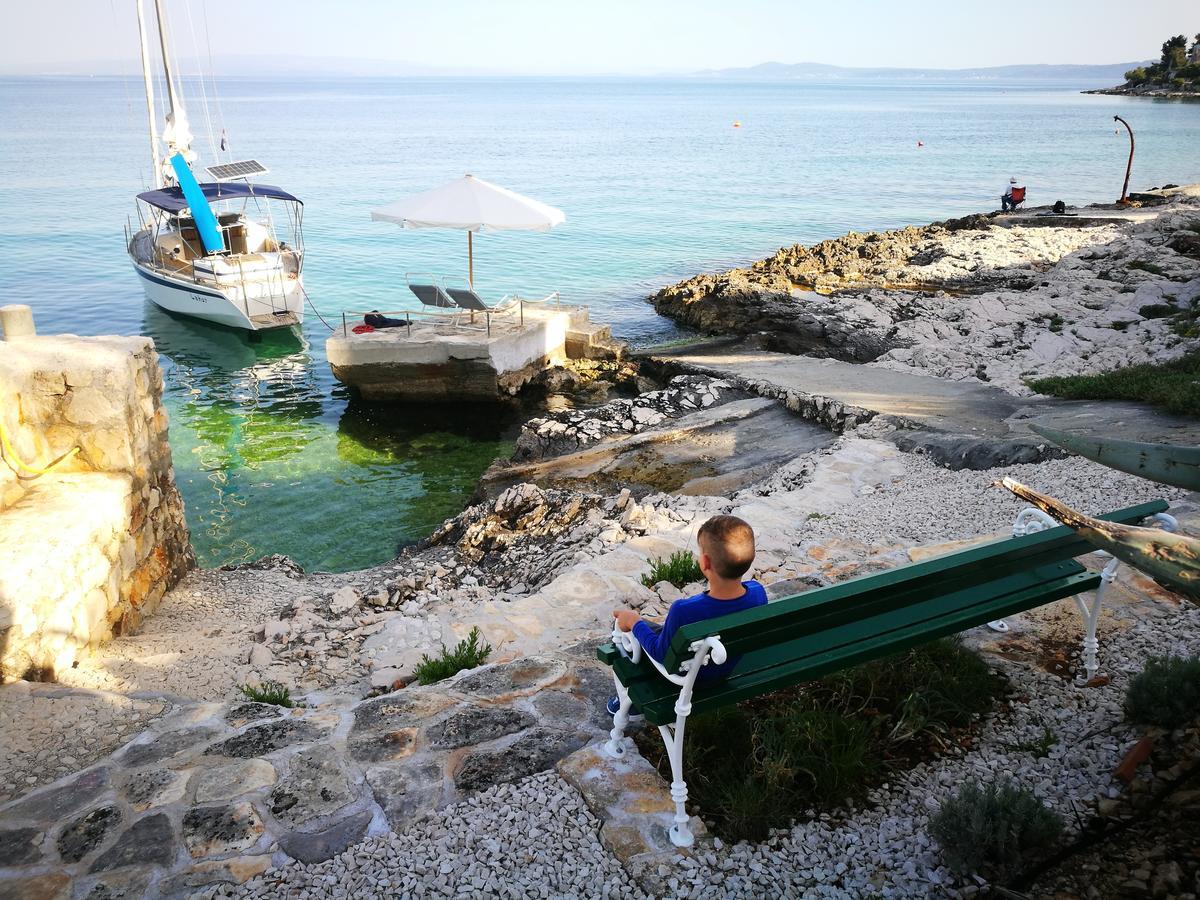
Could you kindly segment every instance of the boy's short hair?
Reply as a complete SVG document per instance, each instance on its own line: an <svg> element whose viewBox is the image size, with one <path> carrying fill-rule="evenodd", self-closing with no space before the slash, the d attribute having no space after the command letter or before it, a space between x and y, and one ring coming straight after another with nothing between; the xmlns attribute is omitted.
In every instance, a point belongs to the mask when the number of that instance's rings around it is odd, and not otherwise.
<svg viewBox="0 0 1200 900"><path fill-rule="evenodd" d="M755 557L755 542L753 529L744 519L730 515L717 515L704 522L698 531L697 538L703 552L708 554L718 575L724 578L740 578L750 567Z"/></svg>

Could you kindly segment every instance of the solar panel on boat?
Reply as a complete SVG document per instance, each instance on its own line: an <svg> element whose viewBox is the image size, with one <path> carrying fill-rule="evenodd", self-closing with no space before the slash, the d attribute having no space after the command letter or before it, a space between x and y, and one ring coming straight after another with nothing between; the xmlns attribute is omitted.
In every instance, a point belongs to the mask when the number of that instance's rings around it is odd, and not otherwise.
<svg viewBox="0 0 1200 900"><path fill-rule="evenodd" d="M207 171L216 181L222 181L249 177L267 173L268 169L255 160L245 160L205 167Z"/></svg>

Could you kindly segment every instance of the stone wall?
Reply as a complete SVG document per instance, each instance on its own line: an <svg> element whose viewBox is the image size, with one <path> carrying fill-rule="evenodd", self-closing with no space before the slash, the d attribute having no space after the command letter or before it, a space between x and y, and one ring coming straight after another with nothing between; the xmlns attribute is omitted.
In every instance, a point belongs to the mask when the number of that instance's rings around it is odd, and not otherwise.
<svg viewBox="0 0 1200 900"><path fill-rule="evenodd" d="M0 679L52 678L55 672L71 665L79 651L137 627L170 587L194 564L181 499L174 482L165 411L161 403L163 380L152 341L146 338L84 338L69 336L31 336L0 343L0 423L10 443L0 463ZM21 469L18 460L33 468L43 467L75 448L79 450L47 474L36 475Z"/></svg>

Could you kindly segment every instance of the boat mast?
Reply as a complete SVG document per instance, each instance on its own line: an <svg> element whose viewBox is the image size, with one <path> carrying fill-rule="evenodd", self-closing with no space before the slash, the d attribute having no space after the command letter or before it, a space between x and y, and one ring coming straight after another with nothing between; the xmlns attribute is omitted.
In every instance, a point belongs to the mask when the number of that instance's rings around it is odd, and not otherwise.
<svg viewBox="0 0 1200 900"><path fill-rule="evenodd" d="M174 170L169 168L169 158L179 153L189 164L195 160L196 154L191 150L192 135L189 127L185 110L175 90L165 15L163 11L162 0L154 0L169 106L163 137L167 144L167 160L161 169L168 180L174 181Z"/></svg>
<svg viewBox="0 0 1200 900"><path fill-rule="evenodd" d="M162 179L158 148L158 137L155 108L153 78L151 73L149 52L142 0L135 0L139 32L142 68L144 80L149 124L149 131L152 159L152 167L151 172L154 189L162 187Z"/></svg>

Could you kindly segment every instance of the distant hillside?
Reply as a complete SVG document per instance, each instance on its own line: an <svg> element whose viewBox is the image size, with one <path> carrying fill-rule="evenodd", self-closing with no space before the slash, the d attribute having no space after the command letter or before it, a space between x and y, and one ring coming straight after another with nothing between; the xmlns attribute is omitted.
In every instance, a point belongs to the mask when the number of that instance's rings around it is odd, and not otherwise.
<svg viewBox="0 0 1200 900"><path fill-rule="evenodd" d="M1081 86L1110 84L1124 78L1124 72L1144 64L1135 62L1094 65L1014 65L961 69L873 68L844 67L815 63L788 64L776 62L768 62L751 67L708 70L695 73L699 76L734 79L774 79L924 81L936 82L974 80L1017 81L1062 81Z"/></svg>

